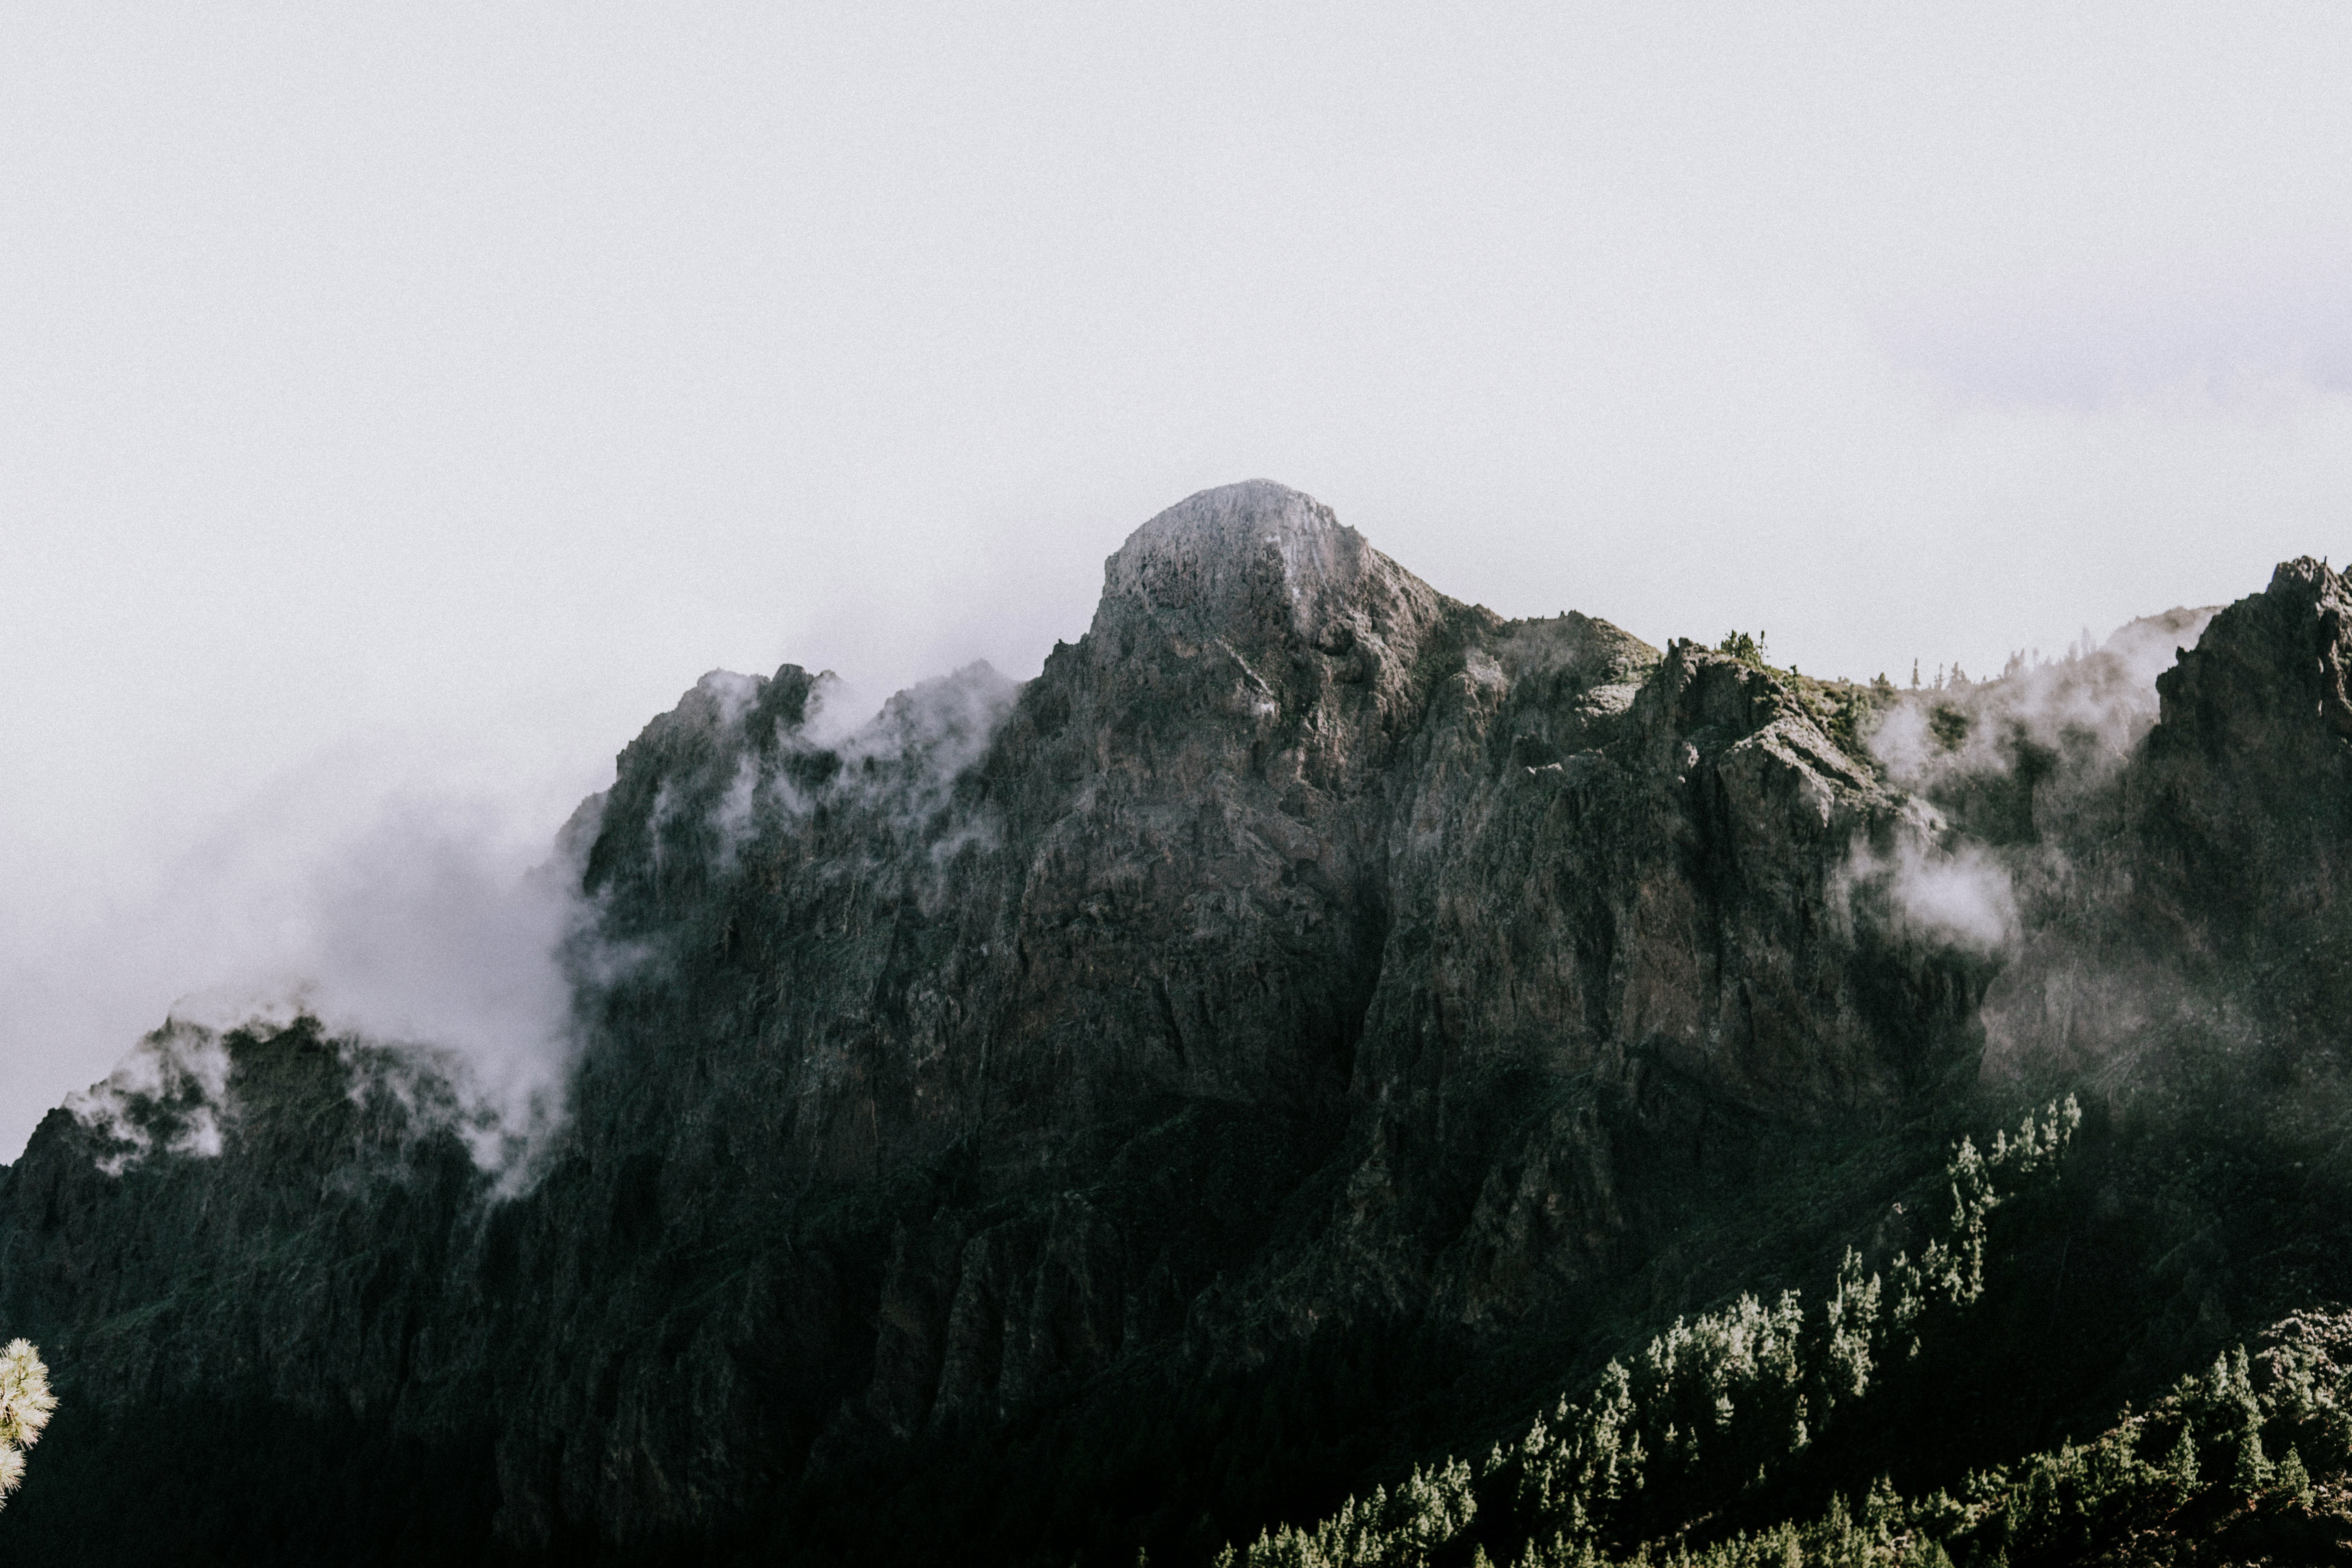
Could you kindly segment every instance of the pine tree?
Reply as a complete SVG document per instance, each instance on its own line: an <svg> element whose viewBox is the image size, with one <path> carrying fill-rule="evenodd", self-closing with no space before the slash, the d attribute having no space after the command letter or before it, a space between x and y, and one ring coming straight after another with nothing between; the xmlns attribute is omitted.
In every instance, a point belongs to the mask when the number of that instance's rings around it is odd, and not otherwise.
<svg viewBox="0 0 2352 1568"><path fill-rule="evenodd" d="M2199 1468L2197 1448L2189 1423L2184 1421L2178 1439L2168 1457L2164 1468L2178 1497L2184 1501L2197 1487Z"/></svg>
<svg viewBox="0 0 2352 1568"><path fill-rule="evenodd" d="M1886 1474L1881 1474L1872 1484L1865 1495L1862 1513L1862 1521L1881 1546L1890 1545L1895 1534L1906 1522L1902 1500Z"/></svg>
<svg viewBox="0 0 2352 1568"><path fill-rule="evenodd" d="M2313 1488L2310 1477L2295 1447L2291 1445L2285 1456L2276 1466L2273 1479L2276 1489L2301 1506L2309 1506L2313 1497Z"/></svg>
<svg viewBox="0 0 2352 1568"><path fill-rule="evenodd" d="M2236 1459L2232 1475L2232 1484L2237 1492L2248 1498L2258 1496L2270 1487L2273 1467L2263 1452L2259 1427L2250 1423L2238 1433Z"/></svg>

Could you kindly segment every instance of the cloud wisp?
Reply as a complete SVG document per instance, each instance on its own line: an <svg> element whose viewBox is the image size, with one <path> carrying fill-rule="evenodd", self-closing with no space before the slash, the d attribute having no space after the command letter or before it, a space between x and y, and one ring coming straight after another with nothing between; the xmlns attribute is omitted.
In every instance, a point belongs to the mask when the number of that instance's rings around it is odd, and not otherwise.
<svg viewBox="0 0 2352 1568"><path fill-rule="evenodd" d="M2021 767L2042 767L2061 784L2078 784L2110 777L2158 721L2157 676L2172 664L2179 648L2194 646L2216 608L2176 609L2131 621L2094 648L2087 635L2061 659L2036 660L2021 651L2000 679L1907 694L1883 712L1866 741L1895 783L1915 793L1930 794L1971 778L2011 777Z"/></svg>
<svg viewBox="0 0 2352 1568"><path fill-rule="evenodd" d="M562 1121L563 1085L580 1047L575 987L606 963L579 886L575 835L551 853L482 800L404 793L371 798L341 774L315 773L269 788L152 881L145 895L47 931L18 960L59 977L13 1021L52 1050L106 1051L116 1066L94 1086L66 1098L66 1108L109 1142L111 1171L155 1152L215 1155L237 1118L225 1037L236 1028L278 1029L307 1015L344 1045L358 1094L382 1077L440 1079L448 1091L407 1100L453 1119L484 1168L511 1176ZM126 1028L134 1007L153 1009Z"/></svg>
<svg viewBox="0 0 2352 1568"><path fill-rule="evenodd" d="M157 997L138 1042L99 1083L68 1097L67 1109L102 1138L110 1172L155 1154L216 1155L238 1115L226 1038L240 1028L270 1031L310 1016L341 1047L355 1096L391 1093L413 1124L448 1124L509 1192L527 1183L537 1155L561 1128L593 994L657 960L658 943L606 930L612 888L591 899L582 891L587 853L613 796L592 795L550 847L482 800L411 792L338 796L327 776L310 775L268 791L159 879L147 900L50 936L38 962L79 982L48 1002L49 1017L118 1027L121 1011L76 1006L119 988ZM818 677L800 722L782 722L760 705L767 681L718 670L698 681L670 721L709 727L715 742L698 769L662 781L646 809L645 848L656 879L689 855L699 876L725 878L776 836L821 829L819 815L921 847L934 863L992 832L954 807L954 781L982 755L1020 686L978 663L866 708L837 678Z"/></svg>
<svg viewBox="0 0 2352 1568"><path fill-rule="evenodd" d="M2027 908L2069 883L2073 872L2062 850L2044 837L2115 776L2158 718L2155 680L2181 647L2193 645L2215 611L2178 609L2132 621L2095 647L2088 634L2061 659L2037 659L2021 651L1997 679L1971 682L1961 677L1930 689L1901 692L1867 730L1865 742L1892 782L1916 797L1885 842L1857 838L1837 876L1841 904L1855 918L1879 920L1899 934L1992 958L2013 950L2022 938Z"/></svg>
<svg viewBox="0 0 2352 1568"><path fill-rule="evenodd" d="M2015 941L2019 932L2018 902L2009 868L1983 847L1966 843L1947 849L1935 844L1931 817L1904 818L1888 847L1882 848L1858 838L1836 875L1832 894L1850 920L1876 921L1898 936L1986 955L1998 953Z"/></svg>
<svg viewBox="0 0 2352 1568"><path fill-rule="evenodd" d="M1967 954L1988 966L1977 1014L1985 1032L1981 1070L1990 1081L2012 1081L2057 1075L2109 1093L2125 1093L2156 1062L2179 1051L2242 1049L2251 1037L2241 996L2190 982L2168 938L2133 915L2136 861L2114 849L2128 837L2126 768L2160 717L2155 679L2200 638L2215 609L2178 609L2132 621L2094 647L2088 634L2060 660L2017 657L2000 678L1904 693L1882 712L1866 741L1891 781L1911 795L1893 833L1854 842L1836 879L1848 914L1906 939Z"/></svg>

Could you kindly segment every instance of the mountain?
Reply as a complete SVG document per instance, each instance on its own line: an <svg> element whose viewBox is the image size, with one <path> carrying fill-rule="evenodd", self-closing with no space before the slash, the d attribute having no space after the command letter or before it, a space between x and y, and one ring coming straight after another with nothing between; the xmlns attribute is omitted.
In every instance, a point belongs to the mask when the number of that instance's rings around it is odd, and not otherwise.
<svg viewBox="0 0 2352 1568"><path fill-rule="evenodd" d="M1757 1519L1894 1471L1913 1490L2098 1427L2284 1313L2347 1295L2343 1033L2352 968L2338 893L2352 837L2352 589L2309 560L2222 613L2170 612L2063 662L1930 692L1818 681L1684 640L1660 650L1583 614L1514 622L1439 595L1304 495L1262 480L1200 493L1142 525L1110 559L1091 628L1020 685L978 665L902 693L863 727L840 723L826 676L707 677L620 753L614 785L565 828L554 865L577 893L575 1061L559 1121L485 1169L480 1117L433 1053L333 1035L312 1017L219 1031L172 1020L75 1108L52 1112L0 1182L0 1331L39 1342L63 1399L0 1544L74 1563L394 1561L1197 1561L1451 1453L1481 1454L1671 1324L1753 1295L1815 1301L1942 1247L1953 1149L2074 1093L2063 1173L1978 1215L1979 1293L1937 1308L1918 1373L1813 1424L1804 1462L1739 1494ZM1624 1522L1642 1538L1696 1527L1706 1500Z"/></svg>

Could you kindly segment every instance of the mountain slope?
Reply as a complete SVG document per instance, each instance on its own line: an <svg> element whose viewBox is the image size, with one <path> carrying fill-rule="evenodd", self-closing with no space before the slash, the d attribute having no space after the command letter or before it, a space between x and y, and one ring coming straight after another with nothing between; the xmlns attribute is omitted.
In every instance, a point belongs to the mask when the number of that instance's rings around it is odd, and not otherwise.
<svg viewBox="0 0 2352 1568"><path fill-rule="evenodd" d="M1503 1434L1639 1334L1741 1290L1821 1286L1852 1241L1877 1258L1906 1243L1889 1205L1934 1187L1951 1139L1999 1102L2106 1070L2112 1042L2059 1005L2065 980L2179 972L2143 1009L2176 1093L2251 1029L2286 1072L2332 1051L2334 857L2351 797L2326 700L2343 584L2305 562L2220 621L2167 684L2155 733L2029 765L2030 726L1963 767L1906 773L1857 738L1914 710L1998 728L1990 702L1831 688L1681 641L1662 652L1585 616L1513 623L1438 595L1297 492L1259 481L1200 494L1144 524L1110 560L1093 626L1018 688L979 666L902 694L862 730L833 724L823 676L709 677L634 742L562 846L595 923L578 952L582 1051L563 1128L506 1187L472 1164L458 1105L425 1058L292 1028L163 1032L103 1117L54 1112L0 1184L0 1321L42 1342L66 1402L0 1540L79 1542L79 1560L367 1560L428 1529L430 1554L927 1558L1206 1552L1450 1444ZM2065 1394L2101 1396L2228 1331L2200 1309ZM2002 898L1991 932L1955 921L1943 896L1978 877ZM2149 1102L2117 1089L2092 1101L2095 1143ZM232 1437L187 1451L191 1411ZM2315 942L2320 979L2274 984Z"/></svg>

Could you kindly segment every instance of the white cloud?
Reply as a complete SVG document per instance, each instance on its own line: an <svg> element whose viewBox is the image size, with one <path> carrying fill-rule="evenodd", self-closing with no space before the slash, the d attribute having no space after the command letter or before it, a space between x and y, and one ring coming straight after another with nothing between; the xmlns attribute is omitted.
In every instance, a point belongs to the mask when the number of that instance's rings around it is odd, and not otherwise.
<svg viewBox="0 0 2352 1568"><path fill-rule="evenodd" d="M142 1039L104 1079L67 1098L64 1108L100 1136L106 1147L98 1163L108 1174L116 1175L162 1147L165 1152L210 1158L223 1152L223 1121L236 1115L226 1089L231 1062L215 1031L175 1017Z"/></svg>
<svg viewBox="0 0 2352 1568"><path fill-rule="evenodd" d="M223 816L202 841L112 897L15 927L7 943L9 1007L0 1014L0 1063L8 1089L0 1137L19 1143L50 1104L113 1068L124 1093L180 1060L212 1061L193 1044L254 1019L282 1023L309 1011L334 1031L434 1048L457 1067L467 1100L510 1132L551 1125L575 1045L563 947L583 930L586 914L541 823L508 818L500 803L384 788L346 754L274 781ZM170 1015L173 1030L131 1048ZM210 1103L220 1086L199 1075Z"/></svg>
<svg viewBox="0 0 2352 1568"><path fill-rule="evenodd" d="M608 757L698 669L828 665L883 691L982 657L1019 677L1086 626L1104 558L1138 522L1200 487L1261 474L1308 489L1438 588L1517 615L1583 609L1654 640L1756 626L1808 672L1900 673L1911 657L1988 670L2014 647L2259 589L2279 558L2336 551L2352 463L2342 257L2352 253L2352 126L2340 109L2352 15L2319 7L1993 6L1936 14L1857 7L1123 8L979 6L913 26L851 7L614 12L561 25L530 12L281 12L226 29L203 7L52 7L17 20L0 66L0 130L12 214L0 247L0 1150L190 991L319 940L350 986L419 1018L438 1014L320 930L357 917L309 868L366 846L386 796L487 801L498 865L518 877ZM466 879L427 852L393 879L404 899L459 898ZM474 1014L514 1016L473 976Z"/></svg>
<svg viewBox="0 0 2352 1568"><path fill-rule="evenodd" d="M1977 845L1964 844L1948 850L1936 847L1921 824L1908 823L1884 851L1859 838L1838 873L1837 893L1850 918L1885 919L1895 932L1987 955L2001 952L2019 933L2017 901L2010 873L1995 856ZM1864 911L1857 904L1884 899L1881 908Z"/></svg>

